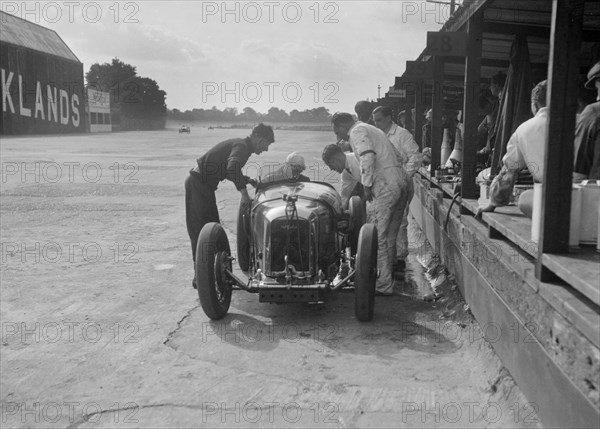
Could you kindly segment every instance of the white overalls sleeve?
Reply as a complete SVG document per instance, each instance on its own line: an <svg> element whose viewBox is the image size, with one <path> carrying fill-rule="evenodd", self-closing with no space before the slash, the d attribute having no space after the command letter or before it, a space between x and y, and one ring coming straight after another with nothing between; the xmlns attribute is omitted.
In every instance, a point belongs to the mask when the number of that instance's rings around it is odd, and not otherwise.
<svg viewBox="0 0 600 429"><path fill-rule="evenodd" d="M405 165L406 171L411 178L420 167L422 163L422 156L416 143L413 136L409 133L405 133L405 135L401 137L402 139L401 147L403 148L405 152L407 157L407 161Z"/></svg>
<svg viewBox="0 0 600 429"><path fill-rule="evenodd" d="M354 150L360 164L361 174L361 182L365 187L369 187L373 186L375 165L376 153L373 145L366 129L362 127L358 127L352 131L352 137L354 144Z"/></svg>
<svg viewBox="0 0 600 429"><path fill-rule="evenodd" d="M357 183L357 182L351 174L344 170L341 175L341 192L340 192L342 200L343 206L346 207L353 191Z"/></svg>
<svg viewBox="0 0 600 429"><path fill-rule="evenodd" d="M503 159L503 166L498 175L494 178L490 187L490 203L495 206L503 206L509 203L513 188L518 175L518 171L526 166L525 160L519 148L519 135L514 132L507 144L507 151Z"/></svg>

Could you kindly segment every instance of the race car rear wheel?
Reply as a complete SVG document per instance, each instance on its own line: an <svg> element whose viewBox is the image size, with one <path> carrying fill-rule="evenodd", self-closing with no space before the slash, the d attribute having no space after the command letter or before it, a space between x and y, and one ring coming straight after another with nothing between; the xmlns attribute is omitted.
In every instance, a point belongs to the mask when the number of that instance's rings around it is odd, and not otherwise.
<svg viewBox="0 0 600 429"><path fill-rule="evenodd" d="M378 247L377 228L372 224L365 224L360 230L358 241L358 251L356 257L355 288L355 312L356 318L360 321L371 321L373 317L374 308L377 266L377 251Z"/></svg>
<svg viewBox="0 0 600 429"><path fill-rule="evenodd" d="M216 320L223 318L227 313L230 305L232 290L232 283L226 271L231 269L231 260L229 243L225 232L221 225L215 222L206 224L200 232L197 246L195 267L198 293L201 305L206 315L210 318Z"/></svg>
<svg viewBox="0 0 600 429"><path fill-rule="evenodd" d="M236 230L237 234L236 242L237 244L237 258L239 266L242 271L248 271L250 264L250 247L248 231L249 231L249 207L240 202L238 213L237 226Z"/></svg>
<svg viewBox="0 0 600 429"><path fill-rule="evenodd" d="M348 239L351 250L351 254L356 254L358 250L359 234L362 227L366 221L366 207L360 196L352 196L349 201L349 206L348 204L350 220Z"/></svg>

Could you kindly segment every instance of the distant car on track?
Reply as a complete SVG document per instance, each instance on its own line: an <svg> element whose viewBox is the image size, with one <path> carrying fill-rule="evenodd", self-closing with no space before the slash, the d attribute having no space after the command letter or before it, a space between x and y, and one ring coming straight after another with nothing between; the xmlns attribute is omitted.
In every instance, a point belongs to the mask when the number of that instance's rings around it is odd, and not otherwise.
<svg viewBox="0 0 600 429"><path fill-rule="evenodd" d="M190 134L191 132L190 127L185 125L181 125L179 129L179 133L186 133Z"/></svg>

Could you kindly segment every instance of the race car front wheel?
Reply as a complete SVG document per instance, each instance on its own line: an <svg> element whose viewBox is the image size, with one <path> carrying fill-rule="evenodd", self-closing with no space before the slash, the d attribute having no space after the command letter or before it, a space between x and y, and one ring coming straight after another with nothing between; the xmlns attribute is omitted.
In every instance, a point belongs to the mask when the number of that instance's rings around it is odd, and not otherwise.
<svg viewBox="0 0 600 429"><path fill-rule="evenodd" d="M238 211L237 228L237 258L241 271L248 271L250 266L250 247L248 230L249 232L249 225L250 207L240 202Z"/></svg>
<svg viewBox="0 0 600 429"><path fill-rule="evenodd" d="M360 230L358 241L358 249L356 257L355 288L355 312L356 318L360 321L371 321L373 317L374 311L375 292L377 272L377 253L378 245L377 228L372 224L364 224Z"/></svg>
<svg viewBox="0 0 600 429"><path fill-rule="evenodd" d="M232 282L226 271L232 269L229 243L225 232L221 225L213 222L205 225L200 233L197 246L195 268L200 303L206 315L213 320L222 319L227 313L230 305L232 290Z"/></svg>

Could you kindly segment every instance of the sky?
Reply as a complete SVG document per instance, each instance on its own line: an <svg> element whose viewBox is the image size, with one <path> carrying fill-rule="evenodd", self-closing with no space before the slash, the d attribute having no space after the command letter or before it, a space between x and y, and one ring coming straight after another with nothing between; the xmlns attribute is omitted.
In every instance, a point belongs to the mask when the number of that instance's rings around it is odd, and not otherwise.
<svg viewBox="0 0 600 429"><path fill-rule="evenodd" d="M394 76L403 74L406 60L414 60L425 47L427 31L438 31L449 14L448 6L422 1L208 1L60 1L40 2L0 1L2 10L56 31L84 65L84 73L95 63L109 62L115 57L137 68L138 75L154 79L167 94L167 107L180 109L236 107L241 112L246 106L264 114L274 105L288 112L324 106L331 111L352 111L357 100L377 98L380 84L382 97L394 82Z"/></svg>

